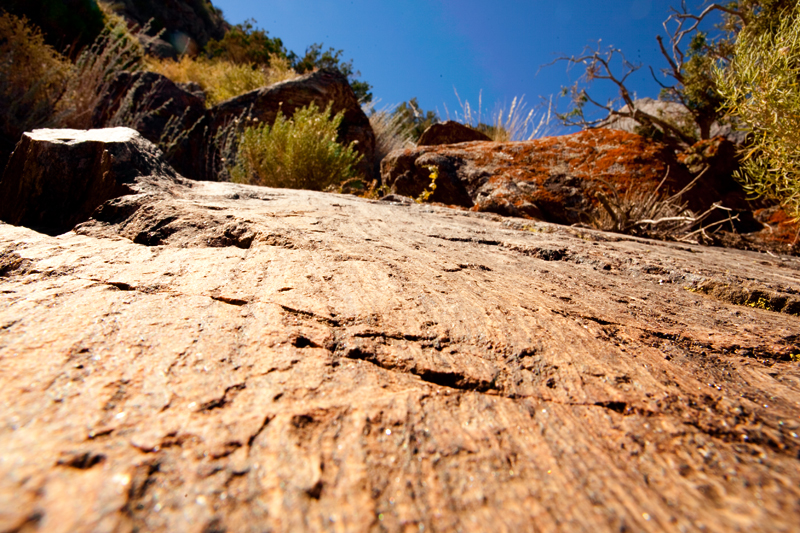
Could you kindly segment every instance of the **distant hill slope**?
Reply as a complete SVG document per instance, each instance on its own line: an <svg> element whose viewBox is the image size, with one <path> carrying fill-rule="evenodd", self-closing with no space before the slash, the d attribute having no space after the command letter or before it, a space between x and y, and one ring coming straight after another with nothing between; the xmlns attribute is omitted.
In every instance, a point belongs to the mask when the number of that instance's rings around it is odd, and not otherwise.
<svg viewBox="0 0 800 533"><path fill-rule="evenodd" d="M104 6L123 17L131 25L135 24L142 26L150 22L153 35L163 30L161 37L150 50L158 56L173 57L185 52L193 53L201 48L211 39L221 39L230 26L224 19L221 11L206 0L120 0L112 2L105 2ZM45 32L48 43L62 51L68 48L77 50L91 43L104 26L104 15L96 0L4 0L1 8L18 16L24 16Z"/></svg>
<svg viewBox="0 0 800 533"><path fill-rule="evenodd" d="M153 33L164 30L157 48L152 51L161 56L173 56L187 52L192 53L200 49L211 39L221 39L230 26L224 19L221 11L206 0L121 0L109 6L127 20L143 26L150 21Z"/></svg>

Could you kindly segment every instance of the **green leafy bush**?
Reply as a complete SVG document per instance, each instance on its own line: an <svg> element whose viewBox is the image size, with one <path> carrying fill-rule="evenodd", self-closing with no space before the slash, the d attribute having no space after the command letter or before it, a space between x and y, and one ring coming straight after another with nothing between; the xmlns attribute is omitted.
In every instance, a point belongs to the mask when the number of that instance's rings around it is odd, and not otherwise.
<svg viewBox="0 0 800 533"><path fill-rule="evenodd" d="M795 216L800 217L800 121L800 9L796 9L793 17L787 17L773 30L740 32L729 68L716 70L718 89L724 98L726 109L744 123L752 133L752 141L743 159L742 168L738 175L747 190L755 196L765 196L779 201Z"/></svg>
<svg viewBox="0 0 800 533"><path fill-rule="evenodd" d="M280 38L271 38L266 30L254 27L255 21L251 19L232 27L221 40L210 40L205 47L205 52L209 57L240 64L270 65L275 56L286 58L288 53Z"/></svg>
<svg viewBox="0 0 800 533"><path fill-rule="evenodd" d="M355 79L360 76L360 72L354 70L352 60L345 62L341 59L344 50L335 50L332 46L323 51L323 43L315 43L307 48L303 57L299 57L293 52L288 53L293 67L300 74L321 69L337 70L348 78L349 83L360 103L367 103L372 102L371 84Z"/></svg>
<svg viewBox="0 0 800 533"><path fill-rule="evenodd" d="M321 112L315 104L311 103L295 112L292 118L288 119L279 111L272 128L266 124L246 128L240 140L235 166L231 170L232 180L236 182L283 188L320 190L356 177L355 166L362 157L354 151L352 143L345 147L337 142L337 131L345 114L341 112L331 118L331 103Z"/></svg>

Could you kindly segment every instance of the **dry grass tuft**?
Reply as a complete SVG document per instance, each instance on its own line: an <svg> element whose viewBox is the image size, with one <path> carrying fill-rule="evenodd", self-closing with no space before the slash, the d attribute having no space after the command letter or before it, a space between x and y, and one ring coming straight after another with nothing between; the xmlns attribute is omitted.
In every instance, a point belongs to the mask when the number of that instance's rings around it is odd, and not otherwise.
<svg viewBox="0 0 800 533"><path fill-rule="evenodd" d="M553 120L555 116L555 108L551 97L546 106L542 106L528 110L523 96L513 98L511 105L507 110L503 107L498 106L493 114L488 117L488 122L483 122L482 92L479 92L477 109L467 99L462 101L456 90L455 93L462 111L455 113L455 120L486 134L494 141L500 142L532 140L552 135L557 131Z"/></svg>
<svg viewBox="0 0 800 533"><path fill-rule="evenodd" d="M298 75L291 67L287 58L272 54L269 67L261 67L251 64L239 64L220 59L194 58L184 56L179 61L148 58L145 62L145 69L164 75L176 83L196 82L201 86L206 94L206 106L211 107L221 102L247 92L285 80L296 78Z"/></svg>
<svg viewBox="0 0 800 533"><path fill-rule="evenodd" d="M659 191L668 178L669 171L655 189L632 189L621 195L606 181L600 180L608 192L598 192L596 196L602 207L592 212L584 213L589 221L588 226L596 229L662 240L671 240L695 243L714 240L708 235L727 222L733 224L737 217L729 214L731 210L715 204L699 216L687 208L687 203L682 200L683 196L688 193L709 168L706 168L690 183L679 192L668 197L660 197ZM728 218L706 225L702 224L717 210L728 211Z"/></svg>
<svg viewBox="0 0 800 533"><path fill-rule="evenodd" d="M375 108L377 102L371 102L362 107L368 116L375 136L375 142L374 163L375 175L380 175L380 163L390 152L415 146L409 126L403 115L392 113L390 106L377 110Z"/></svg>
<svg viewBox="0 0 800 533"><path fill-rule="evenodd" d="M70 62L45 43L42 33L26 21L4 12L0 12L0 95L0 133L5 143L15 143L22 133L40 127L51 125L56 103L64 92L63 85L70 72Z"/></svg>
<svg viewBox="0 0 800 533"><path fill-rule="evenodd" d="M92 127L92 114L97 105L107 92L116 75L120 72L140 70L144 56L144 49L139 40L137 34L132 34L123 23L107 28L94 44L81 53L71 70L66 83L63 95L58 103L54 121L59 127L87 129ZM140 35L145 35L148 28L140 30Z"/></svg>

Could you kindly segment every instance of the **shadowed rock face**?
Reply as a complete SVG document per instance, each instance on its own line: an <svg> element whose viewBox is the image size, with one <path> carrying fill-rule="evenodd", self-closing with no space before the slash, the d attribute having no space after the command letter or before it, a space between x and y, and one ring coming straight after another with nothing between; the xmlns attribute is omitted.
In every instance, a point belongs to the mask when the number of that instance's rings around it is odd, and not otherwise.
<svg viewBox="0 0 800 533"><path fill-rule="evenodd" d="M99 128L119 120L121 115L126 116L130 126L151 142L158 143L164 134L170 121L178 121L172 127L188 130L205 115L204 96L201 88L199 96L174 83L168 78L157 73L141 71L132 73L125 71L117 74L93 112L92 123Z"/></svg>
<svg viewBox="0 0 800 533"><path fill-rule="evenodd" d="M99 130L40 129L23 135L9 161L0 185L0 220L12 224L35 228L48 234L58 234L68 231L78 223L87 220L97 207L106 201L120 196L157 190L160 195L168 194L174 184L185 182L161 158L161 152L151 143L130 128L111 128Z"/></svg>
<svg viewBox="0 0 800 533"><path fill-rule="evenodd" d="M222 13L205 0L121 0L111 4L111 8L130 22L142 27L150 22L153 33L163 30L164 32L154 45L149 46L149 51L163 57L176 57L186 53L198 53L210 39L222 39L230 25L222 18Z"/></svg>
<svg viewBox="0 0 800 533"><path fill-rule="evenodd" d="M409 203L377 202L344 196L207 182L189 184L164 178L170 192L128 195L109 200L73 232L55 237L0 223L0 531L295 531L299 530L478 531L791 531L800 515L800 368L791 355L800 353L800 262L795 258L656 242L542 223Z"/></svg>

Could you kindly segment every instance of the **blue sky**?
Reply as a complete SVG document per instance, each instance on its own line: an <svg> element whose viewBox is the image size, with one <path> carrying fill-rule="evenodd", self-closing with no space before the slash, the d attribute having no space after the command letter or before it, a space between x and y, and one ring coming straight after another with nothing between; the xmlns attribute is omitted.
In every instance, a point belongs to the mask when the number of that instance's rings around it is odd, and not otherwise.
<svg viewBox="0 0 800 533"><path fill-rule="evenodd" d="M273 37L280 37L288 48L300 54L313 42L344 50L343 58L352 60L362 79L371 84L380 108L416 97L424 110L437 110L444 119L461 109L453 89L475 107L481 92L484 114L509 103L522 94L530 105L558 92L581 75L578 67L568 71L566 62L542 68L557 57L579 54L589 44L613 45L625 51L629 60L655 66L657 70L664 66L655 37L659 33L664 34L662 23L679 0L453 0L288 0L255 1L249 0L213 0L214 5L220 8L228 21L234 24L252 18ZM657 97L659 89L646 67L631 78L630 87L639 96ZM613 86L596 83L594 94L604 100L617 94ZM698 7L703 2L688 0L689 7Z"/></svg>

